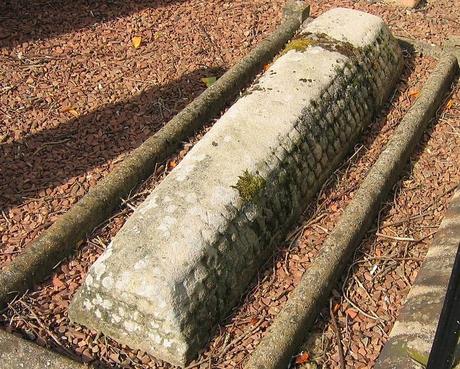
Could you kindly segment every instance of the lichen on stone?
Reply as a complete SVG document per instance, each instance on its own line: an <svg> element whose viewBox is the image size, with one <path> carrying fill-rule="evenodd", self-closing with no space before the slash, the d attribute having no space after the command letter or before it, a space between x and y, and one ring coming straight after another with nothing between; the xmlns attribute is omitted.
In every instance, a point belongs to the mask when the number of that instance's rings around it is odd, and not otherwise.
<svg viewBox="0 0 460 369"><path fill-rule="evenodd" d="M290 41L283 50L280 55L281 56L292 50L301 51L299 52L305 51L308 47L313 46L319 46L327 50L337 52L352 59L357 57L358 52L360 51L359 48L354 47L351 43L342 41L336 40L323 33L314 34L310 33L306 33Z"/></svg>
<svg viewBox="0 0 460 369"><path fill-rule="evenodd" d="M264 178L257 174L252 174L246 169L241 177L240 175L236 185L232 187L238 190L240 197L246 202L252 201L259 192L265 187L266 181Z"/></svg>
<svg viewBox="0 0 460 369"><path fill-rule="evenodd" d="M306 49L310 46L314 45L314 41L308 38L295 38L288 43L282 53L283 54L284 54L291 50L302 51Z"/></svg>

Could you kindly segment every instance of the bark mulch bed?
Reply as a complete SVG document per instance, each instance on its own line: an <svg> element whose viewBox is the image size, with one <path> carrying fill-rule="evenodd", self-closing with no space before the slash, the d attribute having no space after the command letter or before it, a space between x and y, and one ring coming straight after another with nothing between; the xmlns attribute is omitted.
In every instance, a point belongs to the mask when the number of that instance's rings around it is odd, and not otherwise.
<svg viewBox="0 0 460 369"><path fill-rule="evenodd" d="M206 88L200 78L220 75L243 56L280 22L282 1L255 0L247 1L137 1L89 2L81 0L71 1L24 1L2 1L0 9L0 159L2 166L0 173L0 267L5 265L83 195L128 153L159 128ZM132 37L141 37L141 45L135 49Z"/></svg>
<svg viewBox="0 0 460 369"><path fill-rule="evenodd" d="M363 135L363 140L355 147L355 152L341 169L335 173L324 187L316 203L307 211L303 220L260 273L257 283L251 287L241 304L219 329L209 346L196 362L196 368L218 368L239 367L255 347L308 265L314 258L327 234L334 224L342 210L391 135L393 130L416 97L419 89L436 62L426 57L414 57L407 55L405 72L390 105ZM154 187L180 160L206 130L186 144L181 152L166 163L158 167L155 174L125 201L124 205L116 215L97 230L81 246L76 256L57 267L54 276L13 302L2 316L4 328L21 334L41 344L49 345L54 349L85 361L94 360L117 367L148 368L169 368L169 365L158 361L143 352L132 350L81 326L70 324L67 315L67 307L75 291L82 282L88 268L97 258L131 212Z"/></svg>
<svg viewBox="0 0 460 369"><path fill-rule="evenodd" d="M0 125L0 155L6 169L0 172L0 240L0 265L4 265L85 193L127 153L163 124L205 88L201 77L217 76L237 60L279 22L282 1L157 1L154 6L146 1L90 5L82 0L26 3L22 1L0 4L0 113L5 124ZM394 196L381 210L379 228L370 233L356 255L347 275L335 292L331 306L338 323L345 353L344 362L351 368L372 367L391 327L401 302L414 279L432 233L440 222L450 190L460 179L455 163L460 159L460 125L457 117L460 109L460 93L458 87L445 105L435 126L427 133L413 158L411 171L395 188ZM256 345L314 257L346 204L413 101L435 62L428 57L407 57L404 77L387 111L367 131L349 159L331 178L299 224L264 269L241 303L219 329L209 346L197 361L197 368L220 368L239 367ZM14 301L0 317L2 328L83 361L95 360L116 368L170 368L142 352L132 350L85 328L69 323L66 311L71 298L91 266L134 208L179 161L207 129L184 144L182 151L157 167L155 174L125 201L119 211L81 244L75 257L61 263L52 277ZM444 0L432 1L416 10L406 10L363 1L335 0L311 4L314 16L334 6L353 7L383 16L395 34L440 43L444 37L458 29L456 5ZM327 306L313 329L314 339L292 363L298 366L320 364L327 368L338 367L340 360ZM141 46L135 50L131 43L132 36L142 36Z"/></svg>
<svg viewBox="0 0 460 369"><path fill-rule="evenodd" d="M311 12L312 16L317 16L325 11L335 7L341 7L352 8L374 14L383 18L395 35L408 38L417 39L431 43L442 45L449 35L454 34L459 34L460 26L460 4L458 1L442 0L433 0L421 1L419 6L414 9L408 9L394 6L381 2L370 0L327 0L323 1L311 1Z"/></svg>
<svg viewBox="0 0 460 369"><path fill-rule="evenodd" d="M345 276L333 294L329 306L324 308L304 349L304 353L324 368L332 368L341 367L341 362L348 368L372 368L388 336L403 301L415 279L431 240L440 223L454 189L460 182L460 169L458 165L460 157L460 87L457 85L439 113L437 121L424 136L416 151L412 156L410 169L394 188L394 193L381 208L378 221L357 250ZM339 328L344 355L341 359L337 343L337 330ZM303 366L304 369L316 367L311 362ZM333 327L336 321L338 328Z"/></svg>

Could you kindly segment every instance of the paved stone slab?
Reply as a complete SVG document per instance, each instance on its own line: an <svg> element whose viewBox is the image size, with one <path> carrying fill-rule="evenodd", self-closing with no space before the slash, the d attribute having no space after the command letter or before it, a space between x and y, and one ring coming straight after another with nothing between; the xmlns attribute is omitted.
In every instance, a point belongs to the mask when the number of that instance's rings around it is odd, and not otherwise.
<svg viewBox="0 0 460 369"><path fill-rule="evenodd" d="M31 342L22 339L0 329L0 369L86 369L93 368L87 365L79 363L37 345Z"/></svg>
<svg viewBox="0 0 460 369"><path fill-rule="evenodd" d="M436 331L452 269L460 241L460 187L453 196L446 214L432 242L417 278L408 295L401 311L393 327L389 337L376 364L376 369L419 369L420 367L416 360L427 360L429 355Z"/></svg>
<svg viewBox="0 0 460 369"><path fill-rule="evenodd" d="M131 347L141 349L174 364L183 365L193 358L209 339L214 327L238 301L257 271L327 177L340 161L391 91L402 67L401 55L397 44L380 18L354 10L336 9L326 13L304 27L302 35L288 45L282 54L244 96L237 101L132 215L104 253L92 267L83 285L72 302L69 316L74 320L106 334Z"/></svg>

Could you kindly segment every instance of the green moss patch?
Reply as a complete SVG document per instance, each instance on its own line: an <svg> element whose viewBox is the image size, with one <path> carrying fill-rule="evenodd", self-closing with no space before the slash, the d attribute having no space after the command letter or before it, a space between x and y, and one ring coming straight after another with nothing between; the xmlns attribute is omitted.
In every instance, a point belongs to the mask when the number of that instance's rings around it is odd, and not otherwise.
<svg viewBox="0 0 460 369"><path fill-rule="evenodd" d="M340 53L350 58L356 57L359 50L352 45L351 43L339 41L331 38L325 34L322 33L318 34L306 34L294 39L289 42L279 56L286 54L288 51L292 50L301 51L299 52L305 51L308 47L313 46L319 46L327 50L331 51L335 51Z"/></svg>
<svg viewBox="0 0 460 369"><path fill-rule="evenodd" d="M242 176L240 176L236 185L232 187L238 190L240 197L246 202L252 201L259 192L264 188L266 183L265 179L258 175L251 174L248 170L245 170Z"/></svg>

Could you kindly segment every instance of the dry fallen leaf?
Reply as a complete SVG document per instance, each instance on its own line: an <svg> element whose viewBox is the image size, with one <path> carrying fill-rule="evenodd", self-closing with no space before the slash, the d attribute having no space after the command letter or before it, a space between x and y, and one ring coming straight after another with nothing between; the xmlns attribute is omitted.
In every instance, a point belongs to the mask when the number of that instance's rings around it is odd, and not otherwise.
<svg viewBox="0 0 460 369"><path fill-rule="evenodd" d="M339 208L338 204L337 203L333 203L331 206L331 210L334 212L337 212Z"/></svg>
<svg viewBox="0 0 460 369"><path fill-rule="evenodd" d="M447 102L446 107L446 109L450 109L453 105L453 99L451 99Z"/></svg>
<svg viewBox="0 0 460 369"><path fill-rule="evenodd" d="M64 283L56 276L55 275L52 279L52 283L55 288L59 288L64 286Z"/></svg>
<svg viewBox="0 0 460 369"><path fill-rule="evenodd" d="M352 319L356 318L356 317L358 313L354 310L350 308L346 310L346 314Z"/></svg>
<svg viewBox="0 0 460 369"><path fill-rule="evenodd" d="M410 89L408 93L409 97L413 97L416 98L418 97L420 93L418 89L413 88L411 89Z"/></svg>
<svg viewBox="0 0 460 369"><path fill-rule="evenodd" d="M310 355L308 353L304 352L303 352L296 356L295 360L295 364L302 364L306 363L310 359Z"/></svg>
<svg viewBox="0 0 460 369"><path fill-rule="evenodd" d="M71 113L74 117L78 117L81 115L74 109L69 109L68 112Z"/></svg>
<svg viewBox="0 0 460 369"><path fill-rule="evenodd" d="M210 76L212 77L205 77L200 80L208 87L212 86L216 81L218 79L214 76Z"/></svg>
<svg viewBox="0 0 460 369"><path fill-rule="evenodd" d="M169 168L175 168L177 165L176 161L172 160L168 163Z"/></svg>
<svg viewBox="0 0 460 369"><path fill-rule="evenodd" d="M142 38L139 36L134 36L132 39L132 44L135 49L139 48L141 44Z"/></svg>

